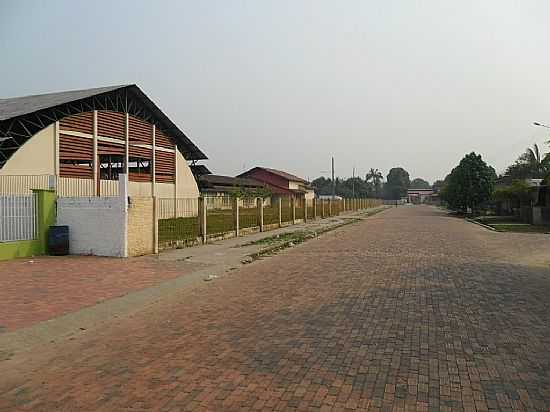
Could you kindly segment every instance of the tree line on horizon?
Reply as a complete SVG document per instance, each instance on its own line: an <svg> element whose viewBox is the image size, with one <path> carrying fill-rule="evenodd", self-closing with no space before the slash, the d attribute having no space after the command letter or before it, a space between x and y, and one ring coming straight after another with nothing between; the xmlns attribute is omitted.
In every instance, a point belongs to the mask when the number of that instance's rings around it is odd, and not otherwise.
<svg viewBox="0 0 550 412"><path fill-rule="evenodd" d="M411 179L409 174L403 167L393 167L388 173L385 181L382 172L378 169L372 168L366 173L365 178L359 176L355 177L344 178L336 177L334 184L334 194L346 198L356 197L361 198L381 198L394 200L406 197L408 189L429 189L434 188L427 180L420 178ZM332 195L333 191L333 183L330 178L320 177L313 180L311 184L317 195Z"/></svg>

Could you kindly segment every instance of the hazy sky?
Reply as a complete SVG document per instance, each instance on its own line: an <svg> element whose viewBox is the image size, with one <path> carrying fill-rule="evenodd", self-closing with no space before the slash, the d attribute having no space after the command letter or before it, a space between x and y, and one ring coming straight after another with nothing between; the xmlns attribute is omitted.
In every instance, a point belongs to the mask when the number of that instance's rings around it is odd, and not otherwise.
<svg viewBox="0 0 550 412"><path fill-rule="evenodd" d="M330 156L335 155L338 176L350 176L354 165L361 176L371 167L380 168L385 175L392 166L403 166L413 177L422 177L431 181L445 176L466 152L477 151L500 172L529 145L550 139L550 130L532 127L532 121L550 122L550 2L546 0L360 1L203 1L0 1L0 97L5 97L136 82L209 157L208 166L218 174L235 174L255 165L271 166L312 178L330 169Z"/></svg>

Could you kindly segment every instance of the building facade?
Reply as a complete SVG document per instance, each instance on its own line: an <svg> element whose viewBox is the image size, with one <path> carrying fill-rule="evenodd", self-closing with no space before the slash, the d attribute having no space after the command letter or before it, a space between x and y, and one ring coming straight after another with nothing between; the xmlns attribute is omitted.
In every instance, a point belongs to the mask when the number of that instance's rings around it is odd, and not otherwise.
<svg viewBox="0 0 550 412"><path fill-rule="evenodd" d="M129 182L128 190L130 196L187 197L198 197L199 190L188 163L207 158L189 139L136 85L128 85L48 94L0 100L0 183L24 176L53 176L58 192L65 196L95 196L110 195L117 187L118 174L127 174ZM28 190L37 187L25 187L37 184L32 179L20 180L18 190Z"/></svg>
<svg viewBox="0 0 550 412"><path fill-rule="evenodd" d="M310 185L308 181L299 177L280 170L262 167L255 167L241 174L237 177L246 178L250 178L263 183L271 190L274 195L284 195L298 197L302 197L308 200L313 199L315 196L313 188Z"/></svg>

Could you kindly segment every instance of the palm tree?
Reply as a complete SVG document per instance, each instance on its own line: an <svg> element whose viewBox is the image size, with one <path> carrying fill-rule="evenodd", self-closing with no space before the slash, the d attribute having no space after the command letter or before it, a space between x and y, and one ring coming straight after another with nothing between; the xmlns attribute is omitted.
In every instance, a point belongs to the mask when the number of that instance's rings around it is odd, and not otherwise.
<svg viewBox="0 0 550 412"><path fill-rule="evenodd" d="M533 148L527 148L525 155L527 161L529 165L533 172L533 177L537 178L544 177L544 175L548 166L550 159L548 154L542 157L537 144L533 144Z"/></svg>
<svg viewBox="0 0 550 412"><path fill-rule="evenodd" d="M371 180L372 180L375 188L375 193L378 195L380 191L381 185L382 179L383 181L383 176L381 172L377 169L371 168L367 174L366 175L365 179L367 183Z"/></svg>

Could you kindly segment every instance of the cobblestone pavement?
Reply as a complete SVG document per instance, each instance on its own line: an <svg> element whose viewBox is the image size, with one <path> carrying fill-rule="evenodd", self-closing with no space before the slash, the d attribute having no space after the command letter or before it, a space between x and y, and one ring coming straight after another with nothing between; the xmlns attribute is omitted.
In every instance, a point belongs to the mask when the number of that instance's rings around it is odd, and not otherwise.
<svg viewBox="0 0 550 412"><path fill-rule="evenodd" d="M0 410L215 410L438 410L447 411L526 410L550 410L550 275L547 267L505 260L506 250L515 251L520 240L550 247L549 236L524 237L490 232L429 207L404 207L386 211L362 222L339 229L276 256L251 264L193 290L184 291L104 328L86 332L71 341L60 342L0 363Z"/></svg>
<svg viewBox="0 0 550 412"><path fill-rule="evenodd" d="M29 258L0 262L0 332L12 331L24 327L93 305L99 302L152 286L166 280L174 278L190 272L199 265L186 264L185 266L167 263L160 264L155 257L144 257L128 259L106 258L87 256L68 256L66 257L47 257Z"/></svg>
<svg viewBox="0 0 550 412"><path fill-rule="evenodd" d="M102 302L155 286L179 277L193 275L205 271L223 272L229 268L238 267L243 259L251 253L258 252L263 246L241 246L252 241L284 233L307 230L325 230L342 224L351 218L363 216L364 213L355 212L341 216L316 220L261 233L209 243L208 245L168 250L157 256L148 256L125 259L89 256L35 257L0 262L0 333L11 332L90 307Z"/></svg>

